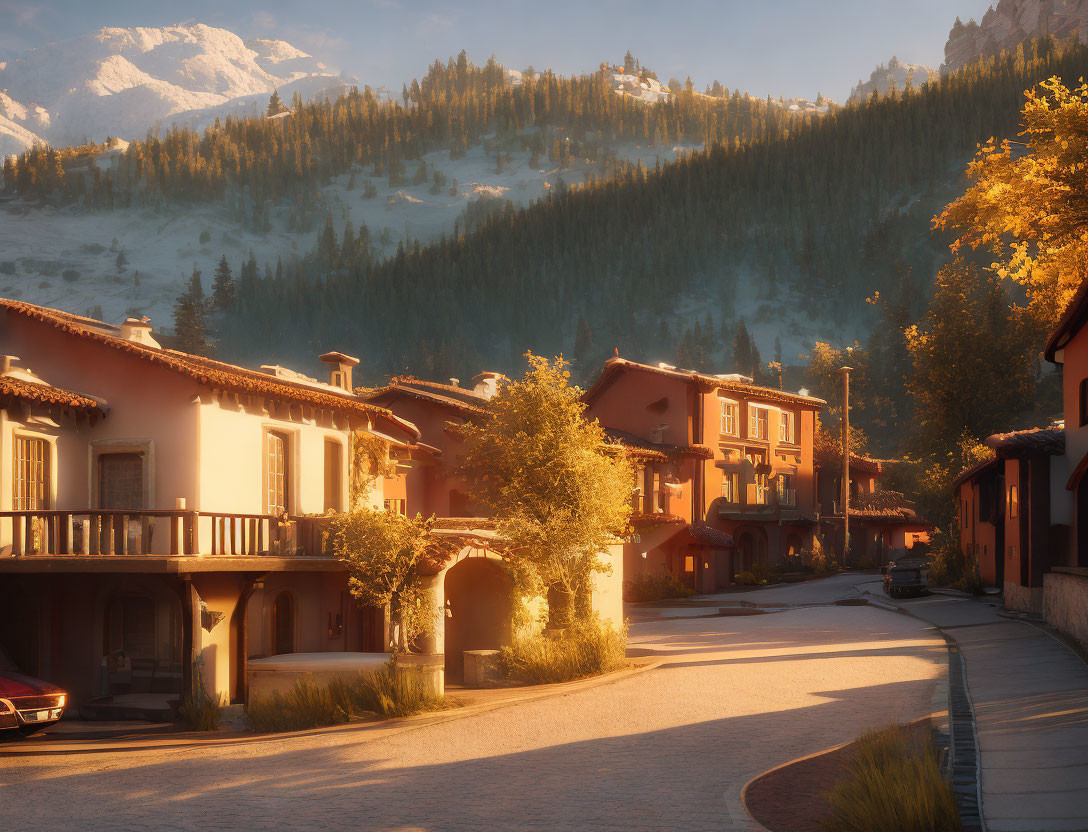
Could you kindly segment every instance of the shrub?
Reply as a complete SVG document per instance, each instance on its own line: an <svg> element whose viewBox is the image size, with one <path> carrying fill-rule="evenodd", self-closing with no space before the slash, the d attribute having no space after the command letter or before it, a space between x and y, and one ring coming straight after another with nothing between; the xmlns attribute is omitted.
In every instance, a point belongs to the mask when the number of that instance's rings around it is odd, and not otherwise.
<svg viewBox="0 0 1088 832"><path fill-rule="evenodd" d="M338 677L326 686L317 685L310 676L300 677L288 693L273 692L268 698L254 698L246 709L252 728L260 732L277 732L301 730L344 723L355 717L373 713L385 717L401 717L449 706L446 700L429 696L420 680L407 674L398 674L390 663L376 671Z"/></svg>
<svg viewBox="0 0 1088 832"><path fill-rule="evenodd" d="M184 697L179 708L179 714L195 731L217 731L220 723L222 701L220 697L213 697L206 691L203 668L203 659L201 658L193 663L193 674L192 689L188 695Z"/></svg>
<svg viewBox="0 0 1088 832"><path fill-rule="evenodd" d="M350 715L334 698L329 688L319 686L309 677L299 677L291 690L284 694L274 691L269 698L254 698L247 707L247 715L254 729L260 732L273 732L299 730L348 722Z"/></svg>
<svg viewBox="0 0 1088 832"><path fill-rule="evenodd" d="M754 572L750 571L747 571L734 575L734 584L741 586L756 586L759 582Z"/></svg>
<svg viewBox="0 0 1088 832"><path fill-rule="evenodd" d="M579 622L551 637L542 633L517 639L513 645L502 648L498 661L498 669L504 676L531 683L541 684L561 682L602 674L621 668L626 662L626 626L618 630L597 620Z"/></svg>
<svg viewBox="0 0 1088 832"><path fill-rule="evenodd" d="M822 825L825 832L849 832L878 829L890 832L925 832L961 829L953 791L942 775L935 747L930 736L920 737L901 726L892 726L886 729L864 733L854 744L852 756L828 796L832 812Z"/></svg>
<svg viewBox="0 0 1088 832"><path fill-rule="evenodd" d="M396 672L391 664L371 673L361 673L355 677L340 677L329 685L330 693L346 710L355 715L370 712L389 718L408 716L430 710L437 710L447 706L446 700L429 695L420 679L410 674Z"/></svg>
<svg viewBox="0 0 1088 832"><path fill-rule="evenodd" d="M641 602L656 601L667 599L688 597L697 594L693 590L680 583L675 577L665 571L657 574L646 573L637 575L630 580L624 581L623 586L623 600L629 602Z"/></svg>

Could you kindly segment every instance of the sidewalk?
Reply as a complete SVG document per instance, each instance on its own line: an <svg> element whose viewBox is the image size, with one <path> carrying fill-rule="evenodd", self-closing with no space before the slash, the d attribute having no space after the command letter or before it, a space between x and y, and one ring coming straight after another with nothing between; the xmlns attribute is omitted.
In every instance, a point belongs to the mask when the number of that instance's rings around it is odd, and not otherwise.
<svg viewBox="0 0 1088 832"><path fill-rule="evenodd" d="M957 643L966 665L969 693L974 706L980 753L983 816L989 832L1065 832L1088 829L1088 667L1077 654L1038 626L997 616L997 603L935 596L894 602L896 606L939 627ZM872 591L871 595L886 602L886 598Z"/></svg>

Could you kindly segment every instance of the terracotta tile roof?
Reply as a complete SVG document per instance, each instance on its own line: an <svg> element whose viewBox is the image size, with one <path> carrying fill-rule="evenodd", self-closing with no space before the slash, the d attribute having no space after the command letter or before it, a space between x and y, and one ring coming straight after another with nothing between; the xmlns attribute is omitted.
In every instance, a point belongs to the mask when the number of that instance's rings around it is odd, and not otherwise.
<svg viewBox="0 0 1088 832"><path fill-rule="evenodd" d="M403 396L436 403L472 415L480 415L486 412L484 405L487 400L472 391L446 384L421 380L408 376L390 378L390 383L380 388L369 390L358 388L356 392L367 402L388 401L399 396Z"/></svg>
<svg viewBox="0 0 1088 832"><path fill-rule="evenodd" d="M869 519L910 520L920 520L915 509L915 505L900 492L884 490L879 490L872 493L862 494L851 497L850 516Z"/></svg>
<svg viewBox="0 0 1088 832"><path fill-rule="evenodd" d="M760 400L789 404L800 404L818 408L827 404L824 400L814 397L763 387L696 371L643 364L618 357L614 357L607 360L600 376L583 396L584 400L588 402L595 398L615 375L625 369L632 369L695 383L739 394Z"/></svg>
<svg viewBox="0 0 1088 832"><path fill-rule="evenodd" d="M621 430L605 427L604 431L609 442L623 447L633 456L637 458L658 460L663 461L676 456L685 455L712 458L714 454L713 449L702 445L680 446L653 442L642 437Z"/></svg>
<svg viewBox="0 0 1088 832"><path fill-rule="evenodd" d="M998 463L996 455L994 458L980 462L966 469L960 474L956 478L953 482L953 489L957 489L966 481L997 467Z"/></svg>
<svg viewBox="0 0 1088 832"><path fill-rule="evenodd" d="M187 377L198 383L217 389L286 400L327 410L359 414L379 418L415 439L420 436L416 426L385 409L363 401L347 393L342 395L302 383L214 360L177 351L157 348L123 339L117 334L118 328L101 322L63 312L18 301L0 298L0 309L49 325L65 333L99 343Z"/></svg>
<svg viewBox="0 0 1088 832"><path fill-rule="evenodd" d="M1063 428L1033 428L1030 429L992 435L985 440L984 444L1005 456L1016 456L1026 453L1040 453L1054 456L1063 454L1065 450L1065 433Z"/></svg>
<svg viewBox="0 0 1088 832"><path fill-rule="evenodd" d="M91 398L46 384L38 384L7 376L0 376L0 406L11 400L20 400L61 406L84 412L102 412L99 402Z"/></svg>
<svg viewBox="0 0 1088 832"><path fill-rule="evenodd" d="M1065 346L1088 321L1088 278L1082 284L1064 311L1056 327L1049 337L1045 347L1044 354L1046 360L1054 362L1057 351Z"/></svg>
<svg viewBox="0 0 1088 832"><path fill-rule="evenodd" d="M727 533L706 525L698 524L692 524L687 527L684 533L694 542L717 548L732 548L734 544L733 537Z"/></svg>

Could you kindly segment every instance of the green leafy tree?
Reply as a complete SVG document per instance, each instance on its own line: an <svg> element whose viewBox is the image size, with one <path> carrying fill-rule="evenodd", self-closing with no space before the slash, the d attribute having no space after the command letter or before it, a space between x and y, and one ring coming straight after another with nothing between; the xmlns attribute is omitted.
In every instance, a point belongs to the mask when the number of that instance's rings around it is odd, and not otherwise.
<svg viewBox="0 0 1088 832"><path fill-rule="evenodd" d="M603 549L625 531L631 510L632 469L626 458L616 456L599 424L585 420L580 388L570 386L566 362L557 357L553 362L527 352L529 369L521 380L506 385L488 402L486 417L464 428L467 443L463 471L478 504L488 508L499 521L499 535L506 543L506 557L518 572L536 577L541 588L548 588L552 625L565 626L577 616L588 616L588 590L592 573L606 568L599 557Z"/></svg>
<svg viewBox="0 0 1088 832"><path fill-rule="evenodd" d="M981 269L958 258L938 272L934 296L921 324L908 328L906 335L914 370L908 386L914 407L921 446L932 450L943 449L964 434L981 438L1013 425L1034 403L1038 388L1041 335L1024 309L1016 308L1002 279L991 270Z"/></svg>
<svg viewBox="0 0 1088 832"><path fill-rule="evenodd" d="M348 567L350 593L363 605L389 609L392 631L390 644L395 654L410 652L414 643L435 631L439 612L431 593L425 585L423 570L436 554L436 542L432 533L434 519L410 518L391 512L365 508L332 515L330 537L334 554Z"/></svg>

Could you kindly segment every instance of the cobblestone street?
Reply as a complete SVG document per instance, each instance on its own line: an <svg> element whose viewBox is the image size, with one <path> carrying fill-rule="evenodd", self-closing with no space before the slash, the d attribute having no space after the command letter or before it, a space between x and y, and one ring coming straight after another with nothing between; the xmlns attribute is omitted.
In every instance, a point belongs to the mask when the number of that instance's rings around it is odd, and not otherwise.
<svg viewBox="0 0 1088 832"><path fill-rule="evenodd" d="M775 765L852 739L863 729L930 714L936 683L947 667L944 640L916 619L868 607L813 607L766 615L648 621L631 626L632 647L661 654L666 662L660 668L574 693L520 703L383 737L367 728L197 750L164 750L7 758L0 761L4 828L26 832L72 828L87 832L102 830L466 830L755 830L740 802L740 789L750 778Z"/></svg>

